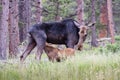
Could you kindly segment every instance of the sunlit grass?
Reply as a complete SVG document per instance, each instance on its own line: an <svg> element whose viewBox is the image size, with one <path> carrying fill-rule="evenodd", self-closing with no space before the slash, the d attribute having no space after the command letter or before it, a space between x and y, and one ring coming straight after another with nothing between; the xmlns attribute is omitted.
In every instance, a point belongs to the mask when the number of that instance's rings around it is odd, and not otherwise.
<svg viewBox="0 0 120 80"><path fill-rule="evenodd" d="M57 62L51 63L53 62L48 61L46 54L43 54L42 57L41 61L36 61L34 57L35 57L35 51L32 52L27 58L23 64L20 63L18 58L16 59L10 59L6 61L0 61L0 80L120 80L120 52L118 48L120 48L119 43L120 37L117 38L118 41L119 42L113 45L108 45L101 47L96 48L92 48L86 44L84 45L84 49L81 51L76 51L76 55L66 60L59 63ZM109 49L113 48L115 49L111 50Z"/></svg>
<svg viewBox="0 0 120 80"><path fill-rule="evenodd" d="M47 61L46 62L46 58L45 54L40 62L34 60L34 54L30 55L26 60L24 64L20 64L19 60L11 60L3 62L0 63L0 80L120 80L120 58L119 54L109 54L111 55L102 54L98 52L98 54L95 52L91 50L89 51L84 51L84 50L80 52L78 51L76 51L76 55L75 56L64 61L59 63L56 62L54 63Z"/></svg>

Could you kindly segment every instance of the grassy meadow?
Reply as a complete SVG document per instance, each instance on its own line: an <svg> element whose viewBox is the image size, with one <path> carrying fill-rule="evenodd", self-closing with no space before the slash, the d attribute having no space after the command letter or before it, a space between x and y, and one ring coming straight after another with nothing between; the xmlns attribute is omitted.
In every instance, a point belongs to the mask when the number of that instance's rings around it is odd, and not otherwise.
<svg viewBox="0 0 120 80"><path fill-rule="evenodd" d="M107 44L107 45L103 47L103 46L96 48L91 48L89 45L85 44L84 49L83 51L76 51L76 55L71 58L69 58L66 60L59 63L55 62L53 63L48 61L46 56L45 53L42 57L42 60L40 61L39 62L34 59L34 54L32 54L28 57L24 63L25 64L20 64L19 59L10 59L6 61L0 61L0 80L120 80L120 42L120 37L116 37L116 43L112 45L111 44Z"/></svg>

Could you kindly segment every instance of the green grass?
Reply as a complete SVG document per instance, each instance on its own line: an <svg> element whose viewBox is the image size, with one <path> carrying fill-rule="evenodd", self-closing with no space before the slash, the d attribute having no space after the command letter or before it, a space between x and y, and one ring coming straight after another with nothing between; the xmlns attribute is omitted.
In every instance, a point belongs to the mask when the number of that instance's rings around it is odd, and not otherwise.
<svg viewBox="0 0 120 80"><path fill-rule="evenodd" d="M93 54L88 54L88 51L87 52L85 51L79 52L77 51L75 56L60 63L55 62L55 63L50 62L48 61L44 61L44 58L42 58L42 61L38 62L33 59L29 61L29 59L34 58L32 57L27 58L27 59L24 64L20 64L19 61L11 60L7 61L7 63L5 62L1 62L0 65L0 80L120 80L120 56L117 54L112 54L108 55L102 54L95 54L94 55L94 51L89 51L89 53L92 52L93 52Z"/></svg>
<svg viewBox="0 0 120 80"><path fill-rule="evenodd" d="M33 54L32 54L26 59L24 64L20 64L19 60L17 59L13 59L5 61L0 61L0 80L120 80L120 49L119 51L120 46L118 44L120 43L119 40L120 38L116 38L118 39L118 43L116 43L113 45L111 45L109 44L103 47L93 48L92 49L87 45L83 47L85 47L83 51L76 51L76 55L71 58L69 58L66 60L59 63L55 62L53 63L45 59L47 58L46 55L43 55L41 61L36 61L33 56L35 55Z"/></svg>

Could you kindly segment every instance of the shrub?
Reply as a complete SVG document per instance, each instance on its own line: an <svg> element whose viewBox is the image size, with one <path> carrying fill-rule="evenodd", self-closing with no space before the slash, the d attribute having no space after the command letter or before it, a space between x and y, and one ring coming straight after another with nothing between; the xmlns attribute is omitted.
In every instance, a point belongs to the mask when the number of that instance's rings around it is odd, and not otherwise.
<svg viewBox="0 0 120 80"><path fill-rule="evenodd" d="M109 44L106 46L107 50L113 52L113 53L118 52L120 48L120 44L116 43L114 44Z"/></svg>

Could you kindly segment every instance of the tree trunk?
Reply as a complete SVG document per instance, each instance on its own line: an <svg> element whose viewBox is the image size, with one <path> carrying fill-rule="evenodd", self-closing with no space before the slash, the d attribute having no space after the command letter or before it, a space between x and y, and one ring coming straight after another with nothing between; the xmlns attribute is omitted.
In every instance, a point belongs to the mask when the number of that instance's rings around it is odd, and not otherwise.
<svg viewBox="0 0 120 80"><path fill-rule="evenodd" d="M32 15L31 10L31 0L25 0L25 8L26 6L25 13L26 14L25 17L26 21L25 21L27 29L27 31L31 24L31 13Z"/></svg>
<svg viewBox="0 0 120 80"><path fill-rule="evenodd" d="M56 21L60 21L59 10L59 5L60 7L59 1L56 1L55 6L56 10L54 11L56 11L55 15L55 19Z"/></svg>
<svg viewBox="0 0 120 80"><path fill-rule="evenodd" d="M108 36L109 32L108 23L107 10L107 2L105 0L103 4L101 0L100 4L101 2L100 7L100 24L104 25L103 26L99 31L99 33L98 37L100 38L104 38Z"/></svg>
<svg viewBox="0 0 120 80"><path fill-rule="evenodd" d="M26 39L27 35L28 28L31 24L30 25L31 21L31 4L30 0L19 0L19 24L20 38L20 42L22 42Z"/></svg>
<svg viewBox="0 0 120 80"><path fill-rule="evenodd" d="M19 32L18 23L18 0L10 0L9 13L10 22L9 23L9 55L10 57L14 57L17 56L18 52L19 36Z"/></svg>
<svg viewBox="0 0 120 80"><path fill-rule="evenodd" d="M0 29L0 60L4 60L7 59L8 47L9 46L8 43L8 25L9 11L9 0L2 0L0 4L2 5L1 8L2 8L0 12L0 24L1 22Z"/></svg>
<svg viewBox="0 0 120 80"><path fill-rule="evenodd" d="M95 25L93 26L92 27L92 39L91 44L93 47L97 47L98 45L98 43L96 39L97 38L96 35L96 29ZM91 0L92 4L92 22L94 23L96 21L95 18L95 0Z"/></svg>
<svg viewBox="0 0 120 80"><path fill-rule="evenodd" d="M37 23L41 23L42 21L42 0L35 0L36 7L35 5L36 9L36 13L35 11L36 15L35 13L36 16L36 20L35 18L36 22Z"/></svg>
<svg viewBox="0 0 120 80"><path fill-rule="evenodd" d="M112 6L112 0L107 0L107 4L108 14L108 25L110 30L111 42L111 43L115 43L115 40L114 36L115 32L114 27L113 17Z"/></svg>
<svg viewBox="0 0 120 80"><path fill-rule="evenodd" d="M107 4L105 3L101 5L100 12L100 23L103 25L107 26L108 21L107 18Z"/></svg>
<svg viewBox="0 0 120 80"><path fill-rule="evenodd" d="M77 0L77 6L78 4L77 13L78 17L77 17L80 24L84 24L84 1L82 0Z"/></svg>
<svg viewBox="0 0 120 80"><path fill-rule="evenodd" d="M107 6L106 2L102 4L101 3L100 12L100 23L104 26L99 30L99 34L98 37L100 38L104 38L108 36L108 23L107 10Z"/></svg>

